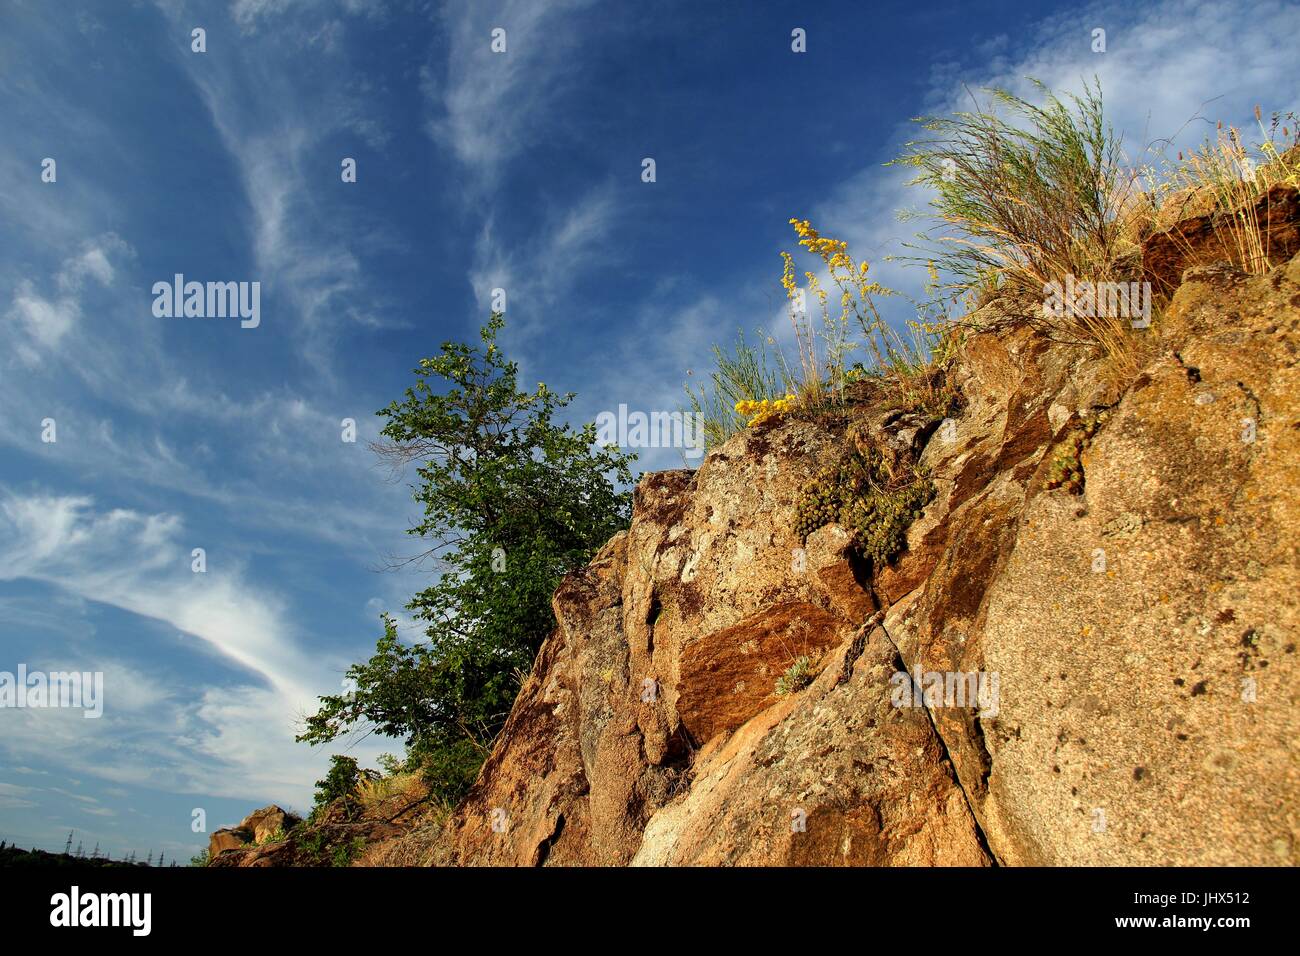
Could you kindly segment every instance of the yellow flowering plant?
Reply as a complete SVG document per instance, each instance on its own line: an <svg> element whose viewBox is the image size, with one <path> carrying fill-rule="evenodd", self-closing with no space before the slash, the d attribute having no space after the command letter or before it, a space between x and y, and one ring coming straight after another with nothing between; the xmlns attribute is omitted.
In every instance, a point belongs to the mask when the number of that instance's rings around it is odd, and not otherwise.
<svg viewBox="0 0 1300 956"><path fill-rule="evenodd" d="M839 399L849 378L846 374L846 358L857 345L850 333L850 319L854 320L863 333L879 364L882 357L877 339L887 328L876 305L875 298L896 294L871 278L869 262L856 260L849 254L847 241L821 235L808 219L791 218L789 222L798 237L798 244L822 260L830 281L838 291L838 314L831 314L830 294L813 271L804 271L806 286L802 289L797 285L794 260L790 253L782 251L783 266L782 285L791 304L790 315L800 353L799 394L808 405L820 406ZM808 316L808 298L813 299L821 314L820 333ZM818 338L824 343L825 361L818 356Z"/></svg>
<svg viewBox="0 0 1300 956"><path fill-rule="evenodd" d="M743 400L736 403L734 407L736 412L747 419L747 425L752 427L772 419L781 417L796 407L798 399L791 393L779 399Z"/></svg>
<svg viewBox="0 0 1300 956"><path fill-rule="evenodd" d="M953 343L946 314L932 319L924 312L910 326L906 339L886 325L875 299L897 294L872 278L869 263L853 259L846 241L821 235L807 219L790 219L802 248L822 261L821 275L808 269L800 275L793 255L783 251L781 284L787 296L800 356L798 368L791 368L772 335L760 330L760 342L752 345L742 333L732 349L713 348L716 367L698 388L686 387L690 411L702 420L708 448L716 447L737 431L803 410L812 412L845 402L845 386L866 377L888 379L900 405L937 410L947 406L952 394L936 371L950 355ZM864 343L854 326L864 332L869 361L849 366L848 356ZM814 300L822 318L819 328L808 316L808 298ZM831 295L837 294L838 310L832 314Z"/></svg>
<svg viewBox="0 0 1300 956"><path fill-rule="evenodd" d="M844 386L867 377L889 377L899 394L899 403L939 409L947 406L952 395L935 393L935 369L950 357L953 345L952 326L946 311L936 315L932 308L919 306L916 318L908 321L905 335L890 327L881 313L876 300L900 294L873 279L869 262L852 257L846 241L822 235L808 219L789 219L801 246L819 258L838 295L839 314L831 314L828 293L815 273L805 271L806 288L798 288L793 256L783 251L782 285L791 304L791 319L799 344L801 361L800 396L810 404L823 405L842 398ZM826 353L824 365L817 358L817 334L803 307L808 297L815 299L821 311L822 329L820 334ZM869 353L865 361L846 368L849 352L863 345ZM940 286L937 266L929 262L929 290L932 294ZM855 340L849 333L851 321L861 332L861 340Z"/></svg>

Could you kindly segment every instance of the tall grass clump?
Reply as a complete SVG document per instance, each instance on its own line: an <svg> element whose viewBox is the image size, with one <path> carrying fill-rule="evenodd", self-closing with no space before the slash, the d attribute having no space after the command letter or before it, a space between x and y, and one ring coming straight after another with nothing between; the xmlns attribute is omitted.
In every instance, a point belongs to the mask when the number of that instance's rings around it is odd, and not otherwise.
<svg viewBox="0 0 1300 956"><path fill-rule="evenodd" d="M1279 185L1300 191L1300 131L1295 114L1274 113L1266 126L1261 108L1255 109L1260 138L1249 146L1238 128L1219 124L1214 136L1190 151L1178 153L1176 161L1164 161L1159 168L1149 166L1144 169L1149 184L1146 216L1138 223L1140 231L1148 233L1168 227L1181 218L1210 214L1216 215L1214 234L1219 245L1218 255L1247 273L1260 275L1275 265L1275 251L1269 248L1269 231L1260 214L1260 198ZM1169 233L1176 243L1183 236L1175 229Z"/></svg>
<svg viewBox="0 0 1300 956"><path fill-rule="evenodd" d="M1038 83L1044 102L1039 106L1003 90L988 90L989 101L949 117L917 119L932 136L908 143L895 163L916 170L910 184L930 187L938 226L922 233L925 255L945 277L945 289L954 293L996 294L1005 301L1022 306L1028 318L1041 317L1045 286L1071 277L1081 282L1127 281L1121 262L1137 248L1122 224L1141 195L1136 172L1126 168L1119 139L1104 118L1100 87L1085 85L1083 94L1058 97ZM1100 345L1108 354L1125 350L1128 324L1116 318L1099 318L1067 310L1056 330Z"/></svg>
<svg viewBox="0 0 1300 956"><path fill-rule="evenodd" d="M715 368L709 375L707 383L696 388L686 387L691 412L703 431L706 447L713 448L747 425L749 420L738 408L749 402L775 402L786 394L786 371L778 353L774 358L771 343L764 340L760 332L758 346L750 345L743 331L738 331L736 345L730 351L716 345L713 349Z"/></svg>

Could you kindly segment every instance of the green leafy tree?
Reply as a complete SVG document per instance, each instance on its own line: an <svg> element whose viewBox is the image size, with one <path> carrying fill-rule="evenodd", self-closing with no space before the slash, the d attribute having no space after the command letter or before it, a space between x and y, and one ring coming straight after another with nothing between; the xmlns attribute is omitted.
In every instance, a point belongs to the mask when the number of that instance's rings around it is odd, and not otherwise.
<svg viewBox="0 0 1300 956"><path fill-rule="evenodd" d="M361 773L357 762L354 758L341 755L332 755L330 769L325 778L316 783L314 812L320 811L336 800L342 800L350 811L355 801L354 795L360 779Z"/></svg>
<svg viewBox="0 0 1300 956"><path fill-rule="evenodd" d="M446 342L437 356L420 361L415 385L378 414L387 420L375 449L396 470L415 466L414 498L423 508L422 520L408 532L428 547L410 561L435 561L439 577L406 606L425 628L425 641L411 645L400 640L393 618L383 615L384 632L371 659L348 669L354 692L323 698L298 740L322 744L352 730L370 730L407 740L408 757L424 768L438 798L452 803L468 788L509 711L521 679L554 623L550 599L562 575L583 566L605 541L628 523L631 506L629 456L611 447L596 447L594 423L578 430L555 420L574 395L556 393L540 382L532 392L519 389L516 363L506 360L496 342L504 320L495 313L481 331L479 346Z"/></svg>

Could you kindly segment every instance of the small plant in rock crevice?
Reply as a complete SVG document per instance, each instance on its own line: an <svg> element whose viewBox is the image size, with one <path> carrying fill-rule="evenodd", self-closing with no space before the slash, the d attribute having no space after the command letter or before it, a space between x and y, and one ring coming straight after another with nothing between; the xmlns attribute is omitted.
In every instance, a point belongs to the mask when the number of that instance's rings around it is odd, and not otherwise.
<svg viewBox="0 0 1300 956"><path fill-rule="evenodd" d="M797 658L776 682L775 689L776 696L786 696L798 692L811 684L813 679L811 659L804 655Z"/></svg>
<svg viewBox="0 0 1300 956"><path fill-rule="evenodd" d="M1079 495L1083 493L1084 481L1084 467L1083 456L1092 439L1107 417L1105 411L1087 416L1069 432L1059 450L1049 465L1046 483L1048 489L1063 488L1072 494Z"/></svg>
<svg viewBox="0 0 1300 956"><path fill-rule="evenodd" d="M250 845L259 847L267 845L281 842L287 839L287 835L284 829L281 827Z"/></svg>
<svg viewBox="0 0 1300 956"><path fill-rule="evenodd" d="M855 548L876 567L885 565L905 548L907 529L934 497L935 487L927 477L910 467L892 473L877 448L867 446L845 453L839 460L824 468L804 488L796 504L795 531L802 544L815 531L829 523L838 523L852 535Z"/></svg>

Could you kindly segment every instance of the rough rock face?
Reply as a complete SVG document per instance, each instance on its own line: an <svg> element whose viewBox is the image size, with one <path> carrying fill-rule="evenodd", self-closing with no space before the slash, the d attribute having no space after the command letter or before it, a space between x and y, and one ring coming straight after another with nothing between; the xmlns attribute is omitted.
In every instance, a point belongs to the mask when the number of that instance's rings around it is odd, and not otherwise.
<svg viewBox="0 0 1300 956"><path fill-rule="evenodd" d="M1000 861L1013 864L1280 864L1300 861L1296 667L1300 438L1296 346L1300 311L1300 259L1254 280L1227 270L1192 270L1158 331L1150 362L1120 396L1068 386L1027 405L1025 456L965 501L947 503L950 542L920 592L892 607L885 623L908 659L926 669L983 669L1000 674L1000 713L990 720L946 710L936 719L991 847ZM1029 445L1059 439L1058 421L1096 403L1114 406L1083 456L1086 485L1078 497L1044 488L1045 457ZM953 446L927 449L937 474L960 486L965 455L988 443L989 429Z"/></svg>
<svg viewBox="0 0 1300 956"><path fill-rule="evenodd" d="M750 429L709 453L698 470L645 475L638 488L632 525L561 586L554 599L557 622L476 785L436 839L431 859L440 864L818 864L822 865L1271 864L1300 862L1297 664L1300 497L1300 258L1256 279L1222 269L1193 270L1146 341L1137 376L1119 381L1093 353L1023 329L970 336L953 370L965 401L955 419L934 430L878 404L851 409L852 423L791 421ZM845 444L847 434L918 452L937 494L908 532L908 549L887 567L862 568L841 530L828 525L801 546L790 521L801 486ZM1104 411L1081 454L1082 494L1049 485L1046 474L1079 425ZM811 684L779 697L775 681L801 656L811 661Z"/></svg>

